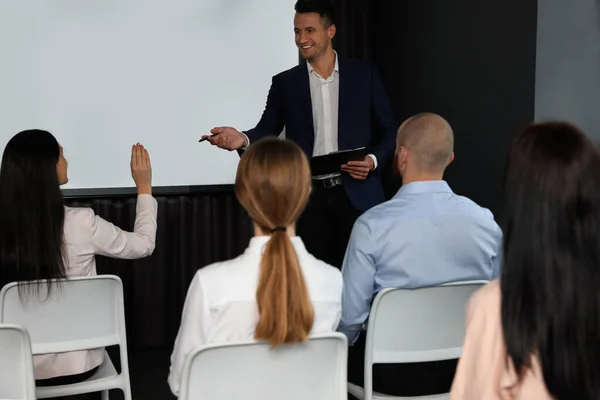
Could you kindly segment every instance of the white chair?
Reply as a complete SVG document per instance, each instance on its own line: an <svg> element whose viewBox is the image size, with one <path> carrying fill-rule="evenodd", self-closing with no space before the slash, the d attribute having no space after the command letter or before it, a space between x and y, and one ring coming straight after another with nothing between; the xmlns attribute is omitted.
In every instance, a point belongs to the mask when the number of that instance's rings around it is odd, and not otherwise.
<svg viewBox="0 0 600 400"><path fill-rule="evenodd" d="M26 330L18 325L0 324L0 399L23 400L35 400L35 388L30 340Z"/></svg>
<svg viewBox="0 0 600 400"><path fill-rule="evenodd" d="M286 345L271 349L270 344L262 342L217 344L200 347L187 357L183 370L182 383L179 399L260 400L338 400L347 399L346 383L347 377L347 338L338 332L311 337L306 343Z"/></svg>
<svg viewBox="0 0 600 400"><path fill-rule="evenodd" d="M118 374L107 353L104 353L104 361L94 375L81 383L60 386L40 387L36 389L37 398L47 398L102 391L103 400L108 399L108 389L122 389L125 400L131 400L130 378L129 374L124 313L123 288L119 277L108 275L101 276L77 277L58 281L49 297L45 293L45 285L41 286L39 296L33 291L22 300L19 295L19 286L15 283L7 284L0 292L0 323L11 323L21 325L27 329L31 339L33 355L38 355L101 348L113 345L120 345L121 374ZM36 282L29 282L23 285L32 285Z"/></svg>
<svg viewBox="0 0 600 400"><path fill-rule="evenodd" d="M377 294L372 305L368 323L365 350L364 379L364 389L357 385L348 382L348 392L357 398L366 400L379 399L402 399L441 400L450 398L448 394L412 397L399 397L373 392L372 381L372 365L380 363L413 363L459 359L465 334L464 317L468 300L475 291L488 282L486 281L473 281L471 282L455 282L433 287L414 289L384 289Z"/></svg>

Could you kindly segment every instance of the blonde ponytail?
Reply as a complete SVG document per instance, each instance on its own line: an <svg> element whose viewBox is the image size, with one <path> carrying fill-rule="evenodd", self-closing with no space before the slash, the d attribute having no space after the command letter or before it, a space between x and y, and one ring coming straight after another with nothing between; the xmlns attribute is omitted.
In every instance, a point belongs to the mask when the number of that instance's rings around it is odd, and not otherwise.
<svg viewBox="0 0 600 400"><path fill-rule="evenodd" d="M285 232L277 232L272 234L271 238L267 244L261 262L260 277L257 289L256 296L260 317L255 332L255 339L268 341L274 346L286 343L305 342L313 326L314 312L297 256L290 239Z"/></svg>
<svg viewBox="0 0 600 400"><path fill-rule="evenodd" d="M268 341L274 346L286 343L301 342L307 340L313 325L314 311L298 258L292 243L286 232L286 227L293 226L303 211L311 191L311 178L308 160L298 145L288 140L262 139L251 145L243 155L238 166L235 188L237 198L255 223L271 236L265 247L261 261L259 281L256 292L256 298L259 314L259 319L255 331L255 339Z"/></svg>

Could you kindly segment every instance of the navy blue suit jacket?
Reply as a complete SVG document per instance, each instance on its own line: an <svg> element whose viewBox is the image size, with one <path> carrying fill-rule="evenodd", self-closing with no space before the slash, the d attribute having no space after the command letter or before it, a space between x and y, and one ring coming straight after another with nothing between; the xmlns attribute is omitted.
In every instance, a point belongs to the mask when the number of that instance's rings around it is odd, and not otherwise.
<svg viewBox="0 0 600 400"><path fill-rule="evenodd" d="M345 150L368 146L371 153L377 157L378 167L363 181L353 179L347 173L342 173L344 187L351 202L358 210L365 211L385 200L380 175L384 163L394 154L397 123L381 79L375 67L371 63L343 58L338 55L339 72L338 149ZM310 159L312 155L314 143L314 130L308 68L306 62L273 77L264 112L256 127L245 132L251 143L269 135L279 135L285 126L287 138L297 143Z"/></svg>

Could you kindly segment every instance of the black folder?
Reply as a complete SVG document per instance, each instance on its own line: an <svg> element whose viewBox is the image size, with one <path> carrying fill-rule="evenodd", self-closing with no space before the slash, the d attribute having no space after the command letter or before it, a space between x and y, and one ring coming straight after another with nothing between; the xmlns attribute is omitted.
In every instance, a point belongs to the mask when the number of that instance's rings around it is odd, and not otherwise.
<svg viewBox="0 0 600 400"><path fill-rule="evenodd" d="M311 158L311 168L312 176L317 176L340 172L341 166L350 161L362 161L368 155L368 151L367 147L357 148L358 149L344 150L330 153L325 155L315 156Z"/></svg>

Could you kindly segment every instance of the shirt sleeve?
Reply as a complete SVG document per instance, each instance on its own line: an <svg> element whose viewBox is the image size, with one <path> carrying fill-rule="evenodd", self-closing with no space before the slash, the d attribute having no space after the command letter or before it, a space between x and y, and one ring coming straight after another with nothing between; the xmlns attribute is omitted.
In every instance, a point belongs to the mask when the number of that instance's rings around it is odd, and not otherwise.
<svg viewBox="0 0 600 400"><path fill-rule="evenodd" d="M184 364L188 355L196 348L206 343L206 333L205 329L208 325L209 314L203 292L201 282L197 274L193 280L188 291L183 310L181 323L178 334L175 341L173 352L171 356L171 364L168 382L172 392L175 396L179 395Z"/></svg>
<svg viewBox="0 0 600 400"><path fill-rule="evenodd" d="M101 255L116 258L129 259L142 258L150 255L154 252L157 226L157 212L158 206L156 201L151 195L143 194L138 196L136 207L136 217L133 232L127 232L94 214L91 221L92 239L95 253Z"/></svg>
<svg viewBox="0 0 600 400"><path fill-rule="evenodd" d="M500 277L503 260L503 232L494 219L493 214L489 211L489 217L492 225L491 230L492 228L493 236L495 240L492 257L491 255L492 275L491 280L497 279Z"/></svg>
<svg viewBox="0 0 600 400"><path fill-rule="evenodd" d="M359 218L353 227L342 268L343 281L342 304L342 316L338 330L348 337L349 344L353 344L359 337L362 324L367 320L370 311L370 307L374 292L376 269L373 253L373 245L369 227L363 219Z"/></svg>
<svg viewBox="0 0 600 400"><path fill-rule="evenodd" d="M245 137L246 141L245 143L246 143L241 149L245 150L249 147L250 143L250 141L247 135L243 132L241 132L244 137Z"/></svg>
<svg viewBox="0 0 600 400"><path fill-rule="evenodd" d="M378 165L377 158L374 154L368 154L367 156L371 157L374 163L373 171L374 170L376 169Z"/></svg>
<svg viewBox="0 0 600 400"><path fill-rule="evenodd" d="M497 251L495 256L493 256L492 263L492 280L500 278L503 261L503 247L502 240L499 240L498 247Z"/></svg>

